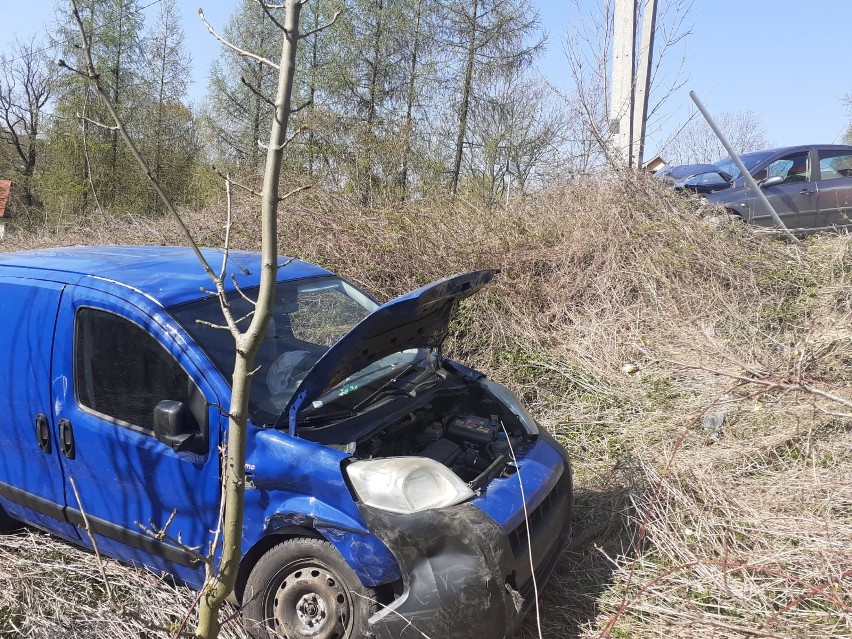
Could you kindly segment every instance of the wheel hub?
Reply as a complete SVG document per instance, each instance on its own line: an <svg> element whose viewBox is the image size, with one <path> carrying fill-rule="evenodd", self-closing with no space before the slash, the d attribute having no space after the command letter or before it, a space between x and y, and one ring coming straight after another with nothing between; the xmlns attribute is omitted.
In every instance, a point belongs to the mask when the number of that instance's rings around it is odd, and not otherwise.
<svg viewBox="0 0 852 639"><path fill-rule="evenodd" d="M285 573L272 597L269 601L270 609L268 616L277 635L289 639L344 639L347 635L351 617L349 596L336 574L324 567L311 562L300 562Z"/></svg>
<svg viewBox="0 0 852 639"><path fill-rule="evenodd" d="M328 615L324 601L314 593L309 593L301 597L296 606L296 612L297 616L304 626L311 628L321 625Z"/></svg>

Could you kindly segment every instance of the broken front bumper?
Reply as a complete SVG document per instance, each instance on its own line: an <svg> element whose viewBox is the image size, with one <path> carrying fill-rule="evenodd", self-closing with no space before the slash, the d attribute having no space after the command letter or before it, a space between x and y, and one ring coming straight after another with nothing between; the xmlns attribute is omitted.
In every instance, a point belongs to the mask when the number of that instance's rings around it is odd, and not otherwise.
<svg viewBox="0 0 852 639"><path fill-rule="evenodd" d="M419 639L425 636L444 639L507 639L513 637L533 599L530 557L532 553L538 587L542 588L556 564L567 537L571 502L571 465L565 460L560 478L530 515L529 536L525 524L508 533L492 518L472 503L413 514L399 515L360 505L363 518L373 532L387 545L398 561L402 574L401 593L369 619L371 635L377 639Z"/></svg>
<svg viewBox="0 0 852 639"><path fill-rule="evenodd" d="M513 568L513 556L507 537L495 522L472 504L463 505L411 515L399 515L363 507L362 514L370 527L392 551L400 565L403 576L403 590L400 596L369 619L371 635L379 639L406 639L426 636L444 639L480 637L500 639L513 636L522 616L522 598L518 592L506 587Z"/></svg>

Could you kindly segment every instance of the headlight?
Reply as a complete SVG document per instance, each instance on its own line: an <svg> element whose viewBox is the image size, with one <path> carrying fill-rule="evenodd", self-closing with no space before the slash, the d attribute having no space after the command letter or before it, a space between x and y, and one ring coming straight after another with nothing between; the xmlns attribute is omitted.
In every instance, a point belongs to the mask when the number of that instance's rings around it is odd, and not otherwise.
<svg viewBox="0 0 852 639"><path fill-rule="evenodd" d="M403 514L454 505L472 498L475 494L459 477L444 465L431 459L416 457L401 457L356 461L346 466L346 471L357 496L363 503L380 509Z"/></svg>
<svg viewBox="0 0 852 639"><path fill-rule="evenodd" d="M535 420L521 403L519 399L506 387L489 379L483 377L478 380L479 383L518 418L527 433L533 435L539 435L539 427Z"/></svg>

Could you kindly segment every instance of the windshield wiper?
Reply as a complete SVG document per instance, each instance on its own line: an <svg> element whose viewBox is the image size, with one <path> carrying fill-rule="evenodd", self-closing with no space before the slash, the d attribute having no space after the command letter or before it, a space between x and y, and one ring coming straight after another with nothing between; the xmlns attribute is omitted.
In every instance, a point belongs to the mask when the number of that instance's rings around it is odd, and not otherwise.
<svg viewBox="0 0 852 639"><path fill-rule="evenodd" d="M391 388L402 376L409 372L421 363L423 359L419 359L405 366L395 375L383 384L376 390L365 398L352 407L351 411L354 415L362 408L368 405L381 395L386 394L390 391L408 393L408 392L398 388Z"/></svg>
<svg viewBox="0 0 852 639"><path fill-rule="evenodd" d="M320 423L355 416L355 409L347 409L330 413L304 416L300 418L300 423L303 427L312 428L312 424L319 422Z"/></svg>
<svg viewBox="0 0 852 639"><path fill-rule="evenodd" d="M301 420L303 427L309 428L313 428L315 423L323 423L355 416L364 407L368 405L381 395L399 392L403 394L410 394L408 392L398 388L390 388L399 378L416 366L418 362L415 362L401 369L400 372L363 400L351 408L324 414L303 416Z"/></svg>

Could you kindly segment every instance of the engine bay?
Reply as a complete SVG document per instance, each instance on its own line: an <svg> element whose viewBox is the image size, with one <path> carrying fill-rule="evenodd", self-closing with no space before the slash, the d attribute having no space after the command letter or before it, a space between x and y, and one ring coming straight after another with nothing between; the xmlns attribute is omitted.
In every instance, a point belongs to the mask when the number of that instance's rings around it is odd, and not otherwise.
<svg viewBox="0 0 852 639"><path fill-rule="evenodd" d="M513 474L512 456L525 448L527 436L515 417L482 391L469 393L462 399L455 393L437 394L427 403L410 412L401 419L380 428L356 444L354 456L359 459L405 456L418 456L433 459L453 470L463 481L472 483L486 475L491 476Z"/></svg>

